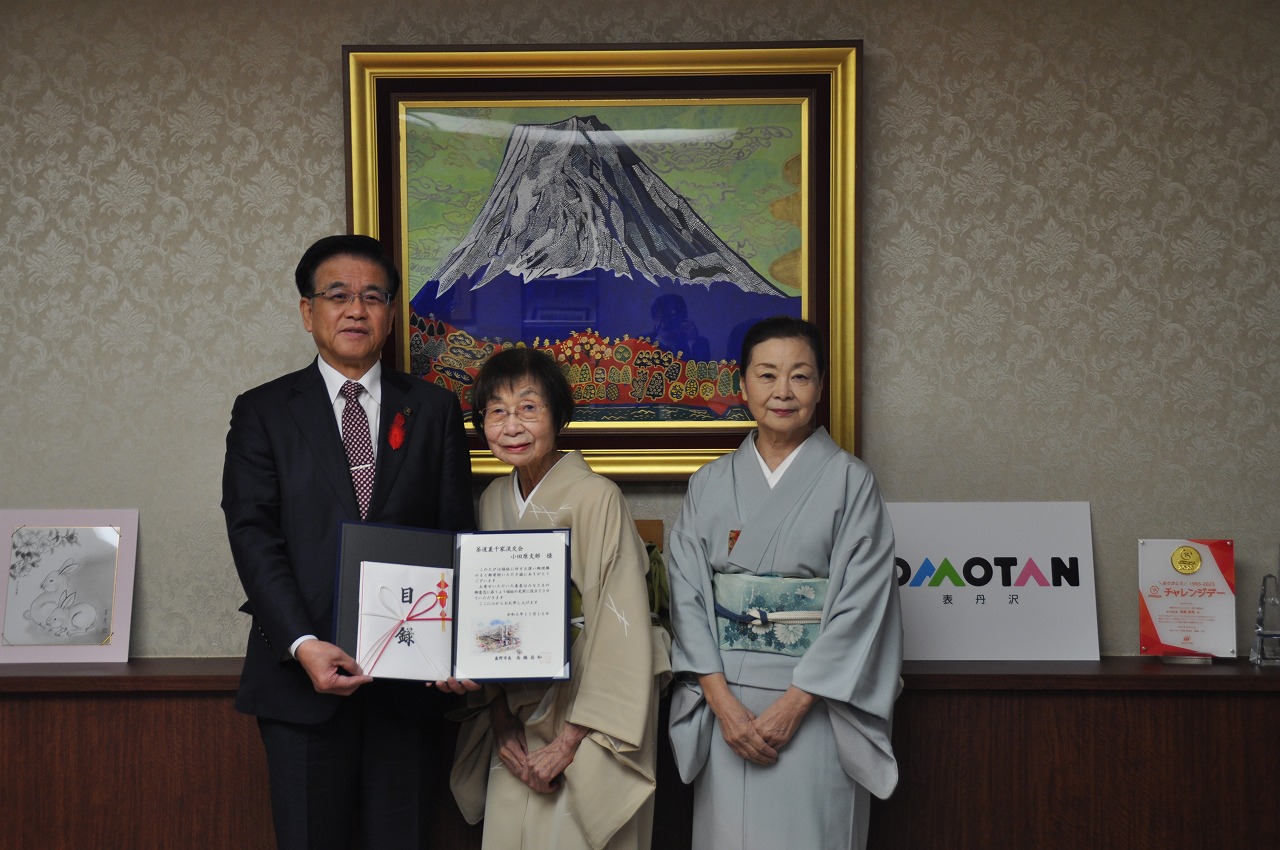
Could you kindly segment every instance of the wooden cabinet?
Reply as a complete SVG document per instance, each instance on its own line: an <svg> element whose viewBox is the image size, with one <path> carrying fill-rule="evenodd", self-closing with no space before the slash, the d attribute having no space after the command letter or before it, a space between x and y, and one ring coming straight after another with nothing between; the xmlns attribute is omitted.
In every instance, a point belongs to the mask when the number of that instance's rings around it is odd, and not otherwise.
<svg viewBox="0 0 1280 850"><path fill-rule="evenodd" d="M1152 850L1246 850L1280 844L1280 819L1274 815L1274 802L1280 799L1280 772L1264 768L1280 759L1275 720L1280 713L1280 670L1260 670L1240 660L1193 667L1136 658L1110 658L1098 663L911 663L905 666L906 689L895 712L894 740L902 779L892 799L873 806L870 848L1105 850L1146 847Z"/></svg>
<svg viewBox="0 0 1280 850"><path fill-rule="evenodd" d="M6 665L0 668L0 764L4 773L0 812L5 848L266 848L272 846L266 772L255 720L231 709L241 659L143 659L124 664Z"/></svg>
<svg viewBox="0 0 1280 850"><path fill-rule="evenodd" d="M1126 657L1094 663L908 663L893 733L902 779L893 798L873 805L870 846L875 849L953 850L998 848L1080 850L1136 848L1234 850L1280 844L1277 718L1280 714L1280 670L1260 670L1242 661L1187 667ZM0 665L1 846L19 848L268 848L273 845L265 764L255 721L232 710L240 659L139 659L126 664ZM668 753L662 753L654 848L689 847L690 790L678 782ZM447 796L437 812L437 833L444 847L479 847L479 829L465 825Z"/></svg>

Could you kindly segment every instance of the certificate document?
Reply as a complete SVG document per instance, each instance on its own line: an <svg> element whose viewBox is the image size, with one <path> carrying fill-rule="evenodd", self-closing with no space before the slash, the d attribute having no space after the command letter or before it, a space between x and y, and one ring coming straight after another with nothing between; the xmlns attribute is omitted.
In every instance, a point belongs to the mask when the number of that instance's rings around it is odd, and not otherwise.
<svg viewBox="0 0 1280 850"><path fill-rule="evenodd" d="M459 533L455 668L457 677L475 680L569 679L569 529L527 531Z"/></svg>
<svg viewBox="0 0 1280 850"><path fill-rule="evenodd" d="M335 642L354 657L364 672L378 678L433 681L451 676L481 681L569 679L570 576L569 529L457 533L364 523L342 524L335 610Z"/></svg>

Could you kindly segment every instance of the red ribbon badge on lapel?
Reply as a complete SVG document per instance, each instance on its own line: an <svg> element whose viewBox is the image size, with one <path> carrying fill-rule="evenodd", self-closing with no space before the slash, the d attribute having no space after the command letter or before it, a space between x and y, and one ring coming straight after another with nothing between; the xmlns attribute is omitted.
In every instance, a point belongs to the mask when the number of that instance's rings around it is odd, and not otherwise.
<svg viewBox="0 0 1280 850"><path fill-rule="evenodd" d="M403 412L397 412L394 418L388 434L388 442L392 450L398 450L403 444L405 437L406 417Z"/></svg>

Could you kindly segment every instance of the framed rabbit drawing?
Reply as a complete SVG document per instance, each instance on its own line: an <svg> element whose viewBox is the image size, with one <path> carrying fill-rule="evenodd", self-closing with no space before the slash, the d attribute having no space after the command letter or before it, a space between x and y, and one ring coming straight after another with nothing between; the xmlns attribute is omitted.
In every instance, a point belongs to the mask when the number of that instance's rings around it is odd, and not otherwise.
<svg viewBox="0 0 1280 850"><path fill-rule="evenodd" d="M138 518L136 509L115 510L0 510L0 529L8 549L8 568L2 576L6 599L0 609L0 663L78 662L83 661L126 662L128 657Z"/></svg>

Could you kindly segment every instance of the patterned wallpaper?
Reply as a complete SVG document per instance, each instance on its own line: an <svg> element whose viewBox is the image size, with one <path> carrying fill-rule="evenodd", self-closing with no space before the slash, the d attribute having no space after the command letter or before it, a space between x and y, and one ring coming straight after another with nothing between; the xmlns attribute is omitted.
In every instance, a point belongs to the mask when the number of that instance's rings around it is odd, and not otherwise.
<svg viewBox="0 0 1280 850"><path fill-rule="evenodd" d="M344 226L341 44L465 44L864 39L863 451L891 500L1087 500L1092 504L1103 653L1136 653L1136 542L1139 537L1223 536L1237 539L1239 646L1246 650L1260 576L1277 568L1280 512L1280 4L1268 0L1012 3L989 0L835 0L612 3L589 0L438 2L112 2L53 0L35 5L4 2L0 46L0 507L140 507L141 519L132 654L142 656L239 654L247 626L218 508L223 438L235 393L307 361L313 349L298 320L290 273L303 246ZM627 484L636 515L673 519L683 491L677 484Z"/></svg>

